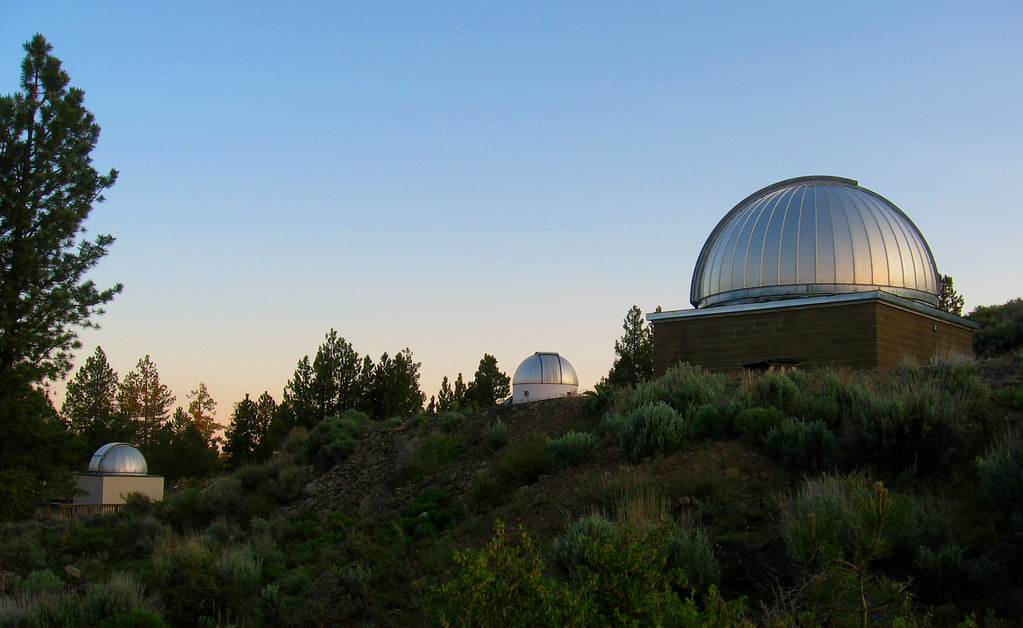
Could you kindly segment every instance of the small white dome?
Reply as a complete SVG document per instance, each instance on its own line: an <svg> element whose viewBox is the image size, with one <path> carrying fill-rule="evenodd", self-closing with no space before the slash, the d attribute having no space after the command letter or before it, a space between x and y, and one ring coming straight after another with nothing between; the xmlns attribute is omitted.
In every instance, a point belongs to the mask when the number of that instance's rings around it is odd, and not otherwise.
<svg viewBox="0 0 1023 628"><path fill-rule="evenodd" d="M574 386L578 386L578 378L574 369L567 359L561 357L558 353L542 352L537 352L522 362L517 368L513 377L513 385L526 384L562 384Z"/></svg>
<svg viewBox="0 0 1023 628"><path fill-rule="evenodd" d="M115 442L104 445L95 451L90 461L89 471L95 473L121 475L148 475L148 467L145 459L141 452L129 443Z"/></svg>

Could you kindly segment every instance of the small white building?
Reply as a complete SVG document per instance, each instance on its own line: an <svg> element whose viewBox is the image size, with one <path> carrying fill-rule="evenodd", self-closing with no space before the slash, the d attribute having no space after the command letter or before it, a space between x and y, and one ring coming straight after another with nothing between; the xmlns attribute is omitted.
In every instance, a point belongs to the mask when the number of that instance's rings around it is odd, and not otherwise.
<svg viewBox="0 0 1023 628"><path fill-rule="evenodd" d="M513 389L512 403L519 403L575 395L578 390L578 377L570 362L557 353L545 352L537 352L522 362L515 371L512 383Z"/></svg>
<svg viewBox="0 0 1023 628"><path fill-rule="evenodd" d="M77 506L117 506L125 504L125 496L130 493L139 493L154 500L162 500L164 493L164 477L148 475L148 466L142 453L129 443L113 442L100 447L92 456L87 473L75 474L77 485L86 493L74 496L72 503Z"/></svg>

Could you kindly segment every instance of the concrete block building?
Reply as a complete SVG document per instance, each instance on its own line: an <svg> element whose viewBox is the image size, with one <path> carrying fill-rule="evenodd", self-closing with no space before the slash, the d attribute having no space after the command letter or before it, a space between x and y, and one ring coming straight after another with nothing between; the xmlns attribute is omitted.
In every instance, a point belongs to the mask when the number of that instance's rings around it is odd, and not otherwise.
<svg viewBox="0 0 1023 628"><path fill-rule="evenodd" d="M955 355L972 355L973 322L937 309L940 282L932 252L914 223L894 204L850 179L813 175L779 182L748 196L723 217L704 244L694 270L690 298L695 309L647 314L654 336L654 368L656 376L682 361L720 372L798 367L845 366L857 368L891 368L906 360L925 365Z"/></svg>

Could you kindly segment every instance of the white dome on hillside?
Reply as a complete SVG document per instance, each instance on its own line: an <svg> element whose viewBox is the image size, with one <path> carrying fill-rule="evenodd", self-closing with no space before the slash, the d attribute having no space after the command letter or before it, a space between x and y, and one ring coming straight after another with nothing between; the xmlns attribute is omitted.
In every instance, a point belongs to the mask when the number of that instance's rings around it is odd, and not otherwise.
<svg viewBox="0 0 1023 628"><path fill-rule="evenodd" d="M513 403L518 403L572 395L576 394L578 387L578 377L570 362L556 353L538 352L523 361L516 370L513 377Z"/></svg>

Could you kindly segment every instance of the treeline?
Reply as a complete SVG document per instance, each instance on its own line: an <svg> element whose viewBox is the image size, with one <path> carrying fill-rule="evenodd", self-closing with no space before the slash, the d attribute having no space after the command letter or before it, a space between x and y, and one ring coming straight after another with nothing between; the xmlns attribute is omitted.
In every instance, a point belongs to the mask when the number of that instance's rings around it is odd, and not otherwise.
<svg viewBox="0 0 1023 628"><path fill-rule="evenodd" d="M235 405L226 434L225 452L227 465L233 469L243 464L268 460L294 428L312 429L325 420L353 411L363 414L367 419L380 421L395 417L407 417L423 411L425 396L419 388L421 363L414 361L411 351L407 347L391 357L385 352L375 363L368 354L360 358L351 344L331 328L311 361L308 355L299 360L293 375L284 388L282 403L278 405L266 391L254 402L249 394ZM510 379L498 369L496 357L484 353L473 380L466 385L460 372L453 389L445 375L438 394L430 399L428 412L446 412L461 408L493 405L510 393Z"/></svg>

